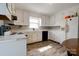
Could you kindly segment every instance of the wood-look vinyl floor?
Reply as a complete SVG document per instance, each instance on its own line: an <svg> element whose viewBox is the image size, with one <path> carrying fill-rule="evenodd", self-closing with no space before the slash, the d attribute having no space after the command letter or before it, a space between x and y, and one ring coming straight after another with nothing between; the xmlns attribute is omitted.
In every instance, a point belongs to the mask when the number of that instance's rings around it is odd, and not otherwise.
<svg viewBox="0 0 79 59"><path fill-rule="evenodd" d="M61 46L61 45L51 41L43 41L45 42L41 42L33 44L27 45L27 55L30 56L67 56L67 52L65 48L66 47Z"/></svg>

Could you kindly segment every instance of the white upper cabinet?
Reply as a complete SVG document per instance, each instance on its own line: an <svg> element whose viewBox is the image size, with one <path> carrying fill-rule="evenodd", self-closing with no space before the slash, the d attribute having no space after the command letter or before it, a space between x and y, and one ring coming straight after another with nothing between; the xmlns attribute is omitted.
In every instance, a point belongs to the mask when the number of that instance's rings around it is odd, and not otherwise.
<svg viewBox="0 0 79 59"><path fill-rule="evenodd" d="M6 13L6 4L4 3L0 3L0 14L5 15Z"/></svg>
<svg viewBox="0 0 79 59"><path fill-rule="evenodd" d="M11 8L11 4L6 4L6 10L5 8L6 12L6 16L11 20L11 16L12 12Z"/></svg>
<svg viewBox="0 0 79 59"><path fill-rule="evenodd" d="M11 21L11 15L9 11L11 9L7 6L9 5L5 3L0 3L0 14L2 15L6 15Z"/></svg>
<svg viewBox="0 0 79 59"><path fill-rule="evenodd" d="M24 25L29 25L29 17L28 12L24 11Z"/></svg>
<svg viewBox="0 0 79 59"><path fill-rule="evenodd" d="M14 24L17 25L29 25L29 17L27 12L25 11L16 9L16 12L17 20L14 21Z"/></svg>
<svg viewBox="0 0 79 59"><path fill-rule="evenodd" d="M50 24L50 17L48 16L42 16L42 21L41 26L49 26Z"/></svg>
<svg viewBox="0 0 79 59"><path fill-rule="evenodd" d="M2 15L6 15L11 21L11 15L14 14L15 9L14 4L9 3L5 4L7 3L0 3L0 14Z"/></svg>
<svg viewBox="0 0 79 59"><path fill-rule="evenodd" d="M50 16L50 26L54 26L55 22L55 16Z"/></svg>
<svg viewBox="0 0 79 59"><path fill-rule="evenodd" d="M23 16L23 11L21 10L16 10L17 21L16 19L14 22L14 24L17 25L23 25L24 19L23 21L24 17L23 19L24 14Z"/></svg>
<svg viewBox="0 0 79 59"><path fill-rule="evenodd" d="M15 4L13 2L11 5L12 13L12 15L16 15L16 11Z"/></svg>
<svg viewBox="0 0 79 59"><path fill-rule="evenodd" d="M42 15L41 26L45 26L45 17L43 16Z"/></svg>

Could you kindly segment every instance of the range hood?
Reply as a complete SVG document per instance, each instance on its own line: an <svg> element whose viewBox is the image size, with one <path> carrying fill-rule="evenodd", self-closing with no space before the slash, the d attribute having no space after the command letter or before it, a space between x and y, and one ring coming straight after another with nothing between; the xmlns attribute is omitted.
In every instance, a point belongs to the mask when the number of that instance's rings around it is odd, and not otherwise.
<svg viewBox="0 0 79 59"><path fill-rule="evenodd" d="M0 20L9 20L9 18L5 15L0 15Z"/></svg>

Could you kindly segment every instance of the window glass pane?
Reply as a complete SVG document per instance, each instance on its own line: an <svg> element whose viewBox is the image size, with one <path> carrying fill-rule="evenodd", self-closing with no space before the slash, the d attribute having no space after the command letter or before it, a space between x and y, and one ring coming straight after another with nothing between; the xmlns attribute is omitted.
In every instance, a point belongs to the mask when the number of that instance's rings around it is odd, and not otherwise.
<svg viewBox="0 0 79 59"><path fill-rule="evenodd" d="M29 22L30 26L28 27L33 28L38 28L41 24L41 18L34 17L30 17L29 20L30 24Z"/></svg>
<svg viewBox="0 0 79 59"><path fill-rule="evenodd" d="M38 23L38 21L39 20L35 19L30 18L30 22Z"/></svg>

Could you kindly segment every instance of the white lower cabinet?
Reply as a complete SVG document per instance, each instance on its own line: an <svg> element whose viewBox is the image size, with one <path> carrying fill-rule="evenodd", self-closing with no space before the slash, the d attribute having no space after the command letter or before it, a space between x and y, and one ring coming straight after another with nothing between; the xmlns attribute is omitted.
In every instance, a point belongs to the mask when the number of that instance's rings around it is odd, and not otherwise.
<svg viewBox="0 0 79 59"><path fill-rule="evenodd" d="M60 30L52 30L54 31L50 31L49 34L49 39L50 39L57 42L62 43L65 39L65 32Z"/></svg>
<svg viewBox="0 0 79 59"><path fill-rule="evenodd" d="M31 38L32 42L37 42L38 38L37 40L38 34L37 32L33 32L32 36L32 40Z"/></svg>
<svg viewBox="0 0 79 59"><path fill-rule="evenodd" d="M38 32L37 36L38 34L37 38L37 41L42 41L42 31L39 31L41 32Z"/></svg>
<svg viewBox="0 0 79 59"><path fill-rule="evenodd" d="M27 35L28 35L27 44L37 42L42 41L42 31L31 31L33 32L28 32Z"/></svg>
<svg viewBox="0 0 79 59"><path fill-rule="evenodd" d="M33 42L32 38L33 40L32 36L33 38L33 33L32 32L28 32L27 35L28 35L27 39L28 37L27 42L27 44Z"/></svg>

